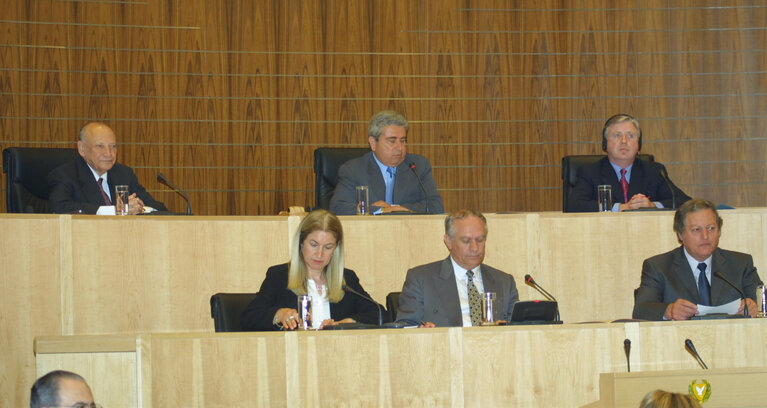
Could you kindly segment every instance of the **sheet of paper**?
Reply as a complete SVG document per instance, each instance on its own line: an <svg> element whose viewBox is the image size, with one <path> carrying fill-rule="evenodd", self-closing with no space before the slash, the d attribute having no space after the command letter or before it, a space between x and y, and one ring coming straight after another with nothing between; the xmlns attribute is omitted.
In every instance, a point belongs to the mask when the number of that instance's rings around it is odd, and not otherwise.
<svg viewBox="0 0 767 408"><path fill-rule="evenodd" d="M733 314L737 313L740 305L741 299L737 299L730 302L722 305L716 306L711 306L697 305L699 311L698 316L718 313Z"/></svg>

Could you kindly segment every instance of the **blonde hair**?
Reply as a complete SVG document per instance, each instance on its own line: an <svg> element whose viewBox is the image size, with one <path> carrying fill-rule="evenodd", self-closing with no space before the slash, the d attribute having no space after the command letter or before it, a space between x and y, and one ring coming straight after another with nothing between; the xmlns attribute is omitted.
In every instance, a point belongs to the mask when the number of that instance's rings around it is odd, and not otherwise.
<svg viewBox="0 0 767 408"><path fill-rule="evenodd" d="M323 231L332 234L337 240L335 249L327 266L324 271L328 293L329 302L337 303L343 298L344 294L343 286L345 282L343 276L344 267L343 244L343 232L341 223L337 216L329 211L320 209L309 213L301 222L293 239L291 247L291 259L289 263L288 280L288 289L298 295L307 295L308 270L302 254L301 248L307 236L316 231Z"/></svg>
<svg viewBox="0 0 767 408"><path fill-rule="evenodd" d="M650 392L645 396L640 404L639 408L701 408L698 402L691 396L679 393L674 393L661 390L656 390Z"/></svg>

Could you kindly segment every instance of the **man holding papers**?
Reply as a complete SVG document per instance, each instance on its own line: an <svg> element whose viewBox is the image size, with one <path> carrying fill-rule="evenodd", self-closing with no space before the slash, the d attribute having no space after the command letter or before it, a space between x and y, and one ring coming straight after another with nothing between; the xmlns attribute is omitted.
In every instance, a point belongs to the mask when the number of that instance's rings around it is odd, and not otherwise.
<svg viewBox="0 0 767 408"><path fill-rule="evenodd" d="M674 228L681 246L669 252L652 257L644 261L642 269L641 283L635 294L634 318L652 320L686 320L699 313L698 305L717 306L741 299L739 292L724 280L726 279L746 294L745 304L748 308L750 316L756 316L755 292L757 285L761 284L751 255L717 248L723 222L712 202L701 199L694 199L685 203L676 211L674 219ZM742 299L737 314L743 314L744 304Z"/></svg>

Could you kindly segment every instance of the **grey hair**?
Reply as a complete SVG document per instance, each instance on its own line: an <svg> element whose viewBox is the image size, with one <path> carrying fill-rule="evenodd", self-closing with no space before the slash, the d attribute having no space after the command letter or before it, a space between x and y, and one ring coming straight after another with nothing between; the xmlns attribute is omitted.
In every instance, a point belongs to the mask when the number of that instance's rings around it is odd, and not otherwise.
<svg viewBox="0 0 767 408"><path fill-rule="evenodd" d="M454 233L453 226L456 220L461 220L465 219L470 216L474 216L482 220L484 225L485 235L486 236L488 232L487 223L485 216L480 212L475 210L469 209L462 209L448 215L445 220L445 234L449 236L452 240L454 237Z"/></svg>
<svg viewBox="0 0 767 408"><path fill-rule="evenodd" d="M407 133L409 129L409 124L406 118L399 112L388 110L381 111L373 115L370 120L369 124L368 135L378 141L382 133L384 128L388 126L396 126L403 127Z"/></svg>

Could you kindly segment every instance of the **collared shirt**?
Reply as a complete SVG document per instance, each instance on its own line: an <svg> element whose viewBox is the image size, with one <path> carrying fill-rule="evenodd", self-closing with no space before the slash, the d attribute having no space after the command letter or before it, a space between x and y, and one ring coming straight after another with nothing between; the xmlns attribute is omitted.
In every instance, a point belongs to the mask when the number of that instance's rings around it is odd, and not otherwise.
<svg viewBox="0 0 767 408"><path fill-rule="evenodd" d="M102 175L98 175L98 174L90 165L86 163L88 167L91 171L96 181L97 185L99 178L103 178L102 185L104 190L112 201L112 197L108 182L108 172L106 172ZM96 215L116 215L116 210L114 205L109 206L103 205L98 208Z"/></svg>
<svg viewBox="0 0 767 408"><path fill-rule="evenodd" d="M620 181L621 177L621 172L622 168L610 161L608 161L614 170L616 174L618 180ZM631 175L633 164L625 168L626 172L625 177L628 184L630 184ZM620 203L614 203L612 210L614 212L618 212ZM653 201L653 202L657 208L664 208L663 204L657 201ZM629 201L631 198L629 196Z"/></svg>
<svg viewBox="0 0 767 408"><path fill-rule="evenodd" d="M450 258L452 263L457 287L462 317L462 323L464 327L472 327L470 312L468 289L467 285L468 283L467 270L456 263L452 256ZM474 270L473 282L480 294L484 293L484 286L480 266L477 266Z"/></svg>
<svg viewBox="0 0 767 408"><path fill-rule="evenodd" d="M387 184L387 181L390 177L387 171L389 167L378 160L374 153L373 158L378 166L385 184ZM396 166L392 168L394 173L391 177L391 182L393 183L396 176L397 168ZM373 213L376 215L380 214L384 209L380 208ZM392 203L388 203L393 206L398 204Z"/></svg>
<svg viewBox="0 0 767 408"><path fill-rule="evenodd" d="M331 318L330 309L330 303L327 296L327 286L323 284L322 287L322 293L321 295L314 280L308 278L307 283L307 294L310 296L312 309L312 326L314 329L318 329L323 321Z"/></svg>
<svg viewBox="0 0 767 408"><path fill-rule="evenodd" d="M697 287L697 282L699 278L700 272L697 265L701 262L692 257L688 252L687 249L683 247L683 251L692 271ZM709 282L709 285L711 285L713 271L712 270L712 256L710 256L702 262L706 264L706 277Z"/></svg>

